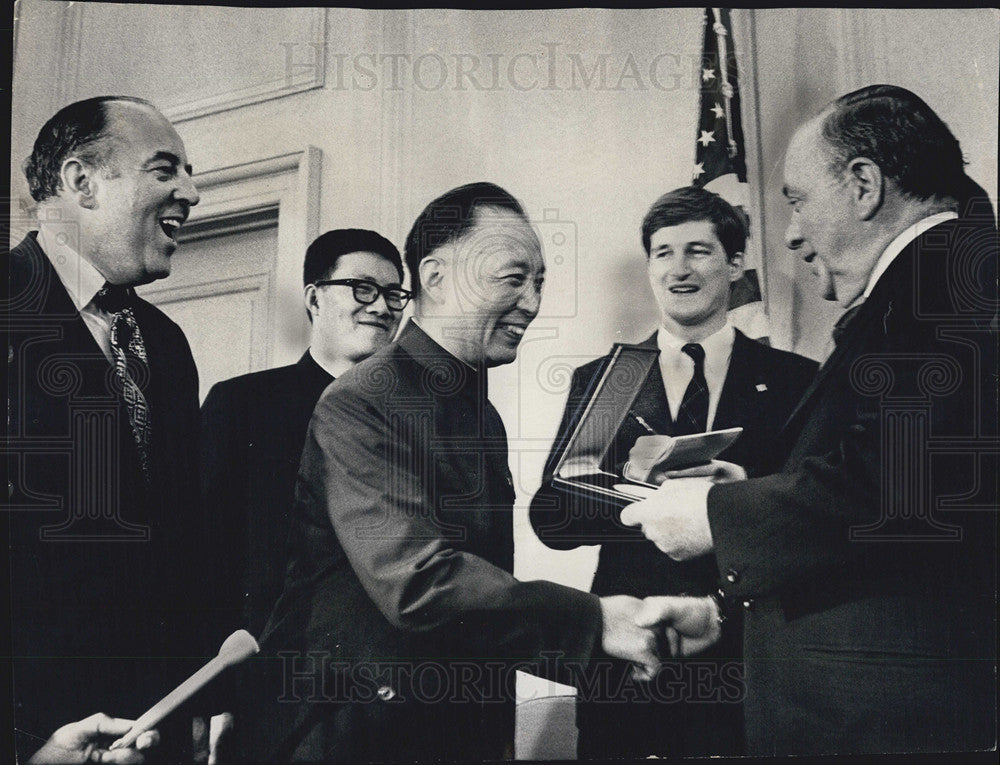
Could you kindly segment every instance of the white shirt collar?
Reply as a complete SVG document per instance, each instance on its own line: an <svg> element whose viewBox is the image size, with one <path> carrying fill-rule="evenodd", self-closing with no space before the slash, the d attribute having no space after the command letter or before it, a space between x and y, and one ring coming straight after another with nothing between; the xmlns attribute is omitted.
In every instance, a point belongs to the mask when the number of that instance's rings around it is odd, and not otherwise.
<svg viewBox="0 0 1000 765"><path fill-rule="evenodd" d="M946 211L929 216L906 228L888 245L876 263L861 298L866 299L870 295L878 280L885 272L896 258L909 244L931 228L946 221L958 218L957 212L952 211Z"/></svg>
<svg viewBox="0 0 1000 765"><path fill-rule="evenodd" d="M80 311L89 304L98 291L103 288L106 280L94 266L84 258L68 243L60 243L59 238L43 225L38 232L38 243L48 258L77 310Z"/></svg>
<svg viewBox="0 0 1000 765"><path fill-rule="evenodd" d="M734 327L727 321L721 328L711 335L698 342L706 352L706 360L724 355L727 360L733 344L735 334ZM676 337L661 325L657 331L657 344L662 352L677 352L690 341Z"/></svg>
<svg viewBox="0 0 1000 765"><path fill-rule="evenodd" d="M657 333L657 343L660 350L660 368L672 420L676 420L685 390L692 378L694 367L694 361L680 349L689 341L675 337L661 325ZM704 373L709 392L709 400L707 426L711 429L727 374L735 338L735 328L727 322L723 327L699 342L705 352Z"/></svg>

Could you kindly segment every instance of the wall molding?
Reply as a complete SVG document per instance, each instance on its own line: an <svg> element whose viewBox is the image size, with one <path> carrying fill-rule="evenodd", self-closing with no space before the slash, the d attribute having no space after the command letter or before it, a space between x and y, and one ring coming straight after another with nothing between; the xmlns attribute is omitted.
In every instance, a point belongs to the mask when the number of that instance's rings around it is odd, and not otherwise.
<svg viewBox="0 0 1000 765"><path fill-rule="evenodd" d="M79 92L79 74L81 55L81 44L83 25L84 3L71 3L64 4L60 29L60 42L58 50L58 79L53 94L54 102L50 110L53 114L64 106L76 100Z"/></svg>
<svg viewBox="0 0 1000 765"><path fill-rule="evenodd" d="M837 57L839 84L838 94L847 93L869 84L887 81L889 77L888 64L885 54L887 41L885 15L880 9L839 8L835 10L835 29L838 34Z"/></svg>
<svg viewBox="0 0 1000 765"><path fill-rule="evenodd" d="M773 346L786 349L792 346L792 324L790 310L791 294L788 284L772 277L771 271L778 266L768 260L766 244L768 240L769 222L766 215L766 187L761 124L761 107L758 83L759 75L757 51L757 38L756 11L749 9L733 9L732 16L734 41L737 46L736 50L740 88L749 192L748 197L751 234L748 242L759 277L762 296L768 318L770 342Z"/></svg>
<svg viewBox="0 0 1000 765"><path fill-rule="evenodd" d="M247 325L250 333L246 371L255 371L267 368L268 352L267 336L269 327L268 316L273 280L269 272L260 272L233 278L224 278L170 287L168 279L163 286L144 290L143 297L152 300L158 307L208 298L243 297L249 302L250 319Z"/></svg>
<svg viewBox="0 0 1000 765"><path fill-rule="evenodd" d="M193 178L202 200L192 209L187 225L195 230L193 238L200 239L277 225L277 250L266 274L232 280L233 291L246 291L252 285L265 294L266 326L272 329L261 342L262 352L256 362L262 368L290 363L298 358L306 344L308 329L304 311L279 311L279 307L301 302L301 268L305 250L318 234L322 151L316 147L308 146L301 151L267 157L258 160L213 169L195 174ZM217 292L219 283L213 281L175 287L150 288L146 293L159 301L174 302Z"/></svg>
<svg viewBox="0 0 1000 765"><path fill-rule="evenodd" d="M298 11L311 11L308 24L308 45L314 58L310 64L295 67L288 71L279 72L273 77L231 92L196 98L166 107L161 111L174 124L194 119L323 87L325 83L327 34L325 8L297 8Z"/></svg>
<svg viewBox="0 0 1000 765"><path fill-rule="evenodd" d="M378 212L379 230L385 232L393 239L397 231L403 237L409 224L405 219L410 213L410 194L411 184L407 182L406 169L412 155L413 115L413 88L404 88L398 91L387 91L383 93L379 127L380 171L381 175L378 194ZM415 14L409 10L394 10L386 9L382 11L381 40L382 51L413 50L416 23Z"/></svg>
<svg viewBox="0 0 1000 765"><path fill-rule="evenodd" d="M269 276L269 272L261 272L245 276L215 280L173 287L166 283L163 287L147 288L144 292L144 296L154 296L158 305L180 302L212 296L262 292L266 289Z"/></svg>

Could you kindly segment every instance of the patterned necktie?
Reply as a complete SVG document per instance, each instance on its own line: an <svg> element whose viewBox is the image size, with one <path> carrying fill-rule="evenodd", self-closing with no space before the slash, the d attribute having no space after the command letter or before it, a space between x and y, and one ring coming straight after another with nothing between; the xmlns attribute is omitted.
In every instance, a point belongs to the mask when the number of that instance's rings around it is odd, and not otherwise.
<svg viewBox="0 0 1000 765"><path fill-rule="evenodd" d="M147 382L148 378L148 361L145 345L131 305L134 295L131 289L106 283L94 298L96 305L112 315L110 342L116 377L120 383L139 457L144 478L148 484L151 477L150 456L151 429L148 404L137 381Z"/></svg>
<svg viewBox="0 0 1000 765"><path fill-rule="evenodd" d="M672 436L678 436L705 432L707 428L708 410L708 387L704 372L704 365L705 353L701 345L696 343L684 344L681 350L694 360L694 374L685 391L674 426Z"/></svg>

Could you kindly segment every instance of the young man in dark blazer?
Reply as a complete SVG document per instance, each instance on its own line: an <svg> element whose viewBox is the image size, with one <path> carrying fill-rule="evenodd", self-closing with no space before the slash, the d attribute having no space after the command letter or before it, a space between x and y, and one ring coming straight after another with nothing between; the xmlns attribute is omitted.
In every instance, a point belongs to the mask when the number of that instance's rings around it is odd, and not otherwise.
<svg viewBox="0 0 1000 765"><path fill-rule="evenodd" d="M487 369L514 361L524 332L538 312L545 269L539 242L518 201L494 184L478 183L456 188L430 203L412 227L405 249L415 302L415 315L392 344L342 375L321 396L308 429L296 492L290 564L285 588L263 636L264 648L278 667L279 693L261 700L289 719L283 740L260 743L255 752L270 761L474 761L512 758L514 733L513 702L516 669L524 668L569 681L573 666L584 666L596 646L653 670L655 641L631 621L641 602L633 598L604 598L548 582L513 579L513 490L504 425L488 398Z"/></svg>
<svg viewBox="0 0 1000 765"><path fill-rule="evenodd" d="M312 329L311 345L296 364L240 376L213 385L202 407L202 482L205 507L212 520L214 547L227 560L216 588L220 608L225 609L232 629L243 628L259 636L282 589L287 558L286 546L298 467L309 419L322 392L336 377L389 343L395 336L409 293L401 287L403 271L399 250L377 232L359 229L338 229L321 234L307 249L303 269L304 300Z"/></svg>
<svg viewBox="0 0 1000 765"><path fill-rule="evenodd" d="M839 98L794 133L785 158L785 194L792 207L786 239L820 274L826 296L848 309L834 331L836 346L781 433L785 462L778 473L729 483L665 482L655 496L626 508L622 520L637 526L673 559L684 560L715 550L727 594L745 604L746 719L749 751L754 755L975 750L995 747L997 239L991 206L964 173L961 148L947 126L918 96L901 88L877 84ZM652 604L646 617L670 623L679 610L713 612L710 600L678 599Z"/></svg>
<svg viewBox="0 0 1000 765"><path fill-rule="evenodd" d="M722 198L703 189L686 186L663 195L650 209L641 225L650 283L661 310L661 326L642 345L660 349L660 355L604 460L607 467L620 473L636 440L654 432L666 436L743 426L743 435L722 456L754 473L768 470L778 431L815 372L815 362L750 340L726 322L730 284L742 276L746 233L742 215ZM703 654L670 665L661 672L676 672L675 682L682 691L666 698L655 685L629 687L628 667L613 662L603 669L592 690L578 701L579 757L590 758L734 754L742 752L742 671L739 663L740 629L736 622L728 625L723 642ZM681 593L706 595L717 590L718 570L712 554L681 563L668 559L636 530L623 527L613 506L596 507L594 502L552 486L553 473L589 393L608 364L608 355L575 370L563 419L545 470L542 487L532 502L529 519L542 542L556 549L569 549L585 543L602 545L592 590L596 594L624 593L640 597ZM697 398L688 400L688 388L698 388ZM631 704L623 697L636 693Z"/></svg>
<svg viewBox="0 0 1000 765"><path fill-rule="evenodd" d="M181 139L167 120L147 101L103 96L72 104L56 113L41 129L25 168L40 227L4 257L3 271L10 276L10 302L4 316L10 347L6 457L10 487L3 524L9 534L15 718L18 752L23 761L59 726L98 710L135 717L195 667L210 647L191 633L206 618L198 603L205 581L199 567L207 560L197 486L198 382L193 358L182 330L154 306L136 296L132 287L168 276L178 230L199 200Z"/></svg>

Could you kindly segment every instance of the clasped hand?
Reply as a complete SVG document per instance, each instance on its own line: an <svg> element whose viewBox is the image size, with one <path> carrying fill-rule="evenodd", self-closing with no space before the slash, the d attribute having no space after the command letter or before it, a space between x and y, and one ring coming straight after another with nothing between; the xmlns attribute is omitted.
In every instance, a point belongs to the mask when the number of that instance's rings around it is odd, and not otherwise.
<svg viewBox="0 0 1000 765"><path fill-rule="evenodd" d="M650 597L643 600L629 596L620 595L601 598L603 624L602 647L608 655L633 662L633 677L642 680L651 680L659 669L661 657L657 654L658 638L664 635L669 645L672 656L686 656L703 650L717 641L721 633L719 614L715 599L708 597L667 596Z"/></svg>

